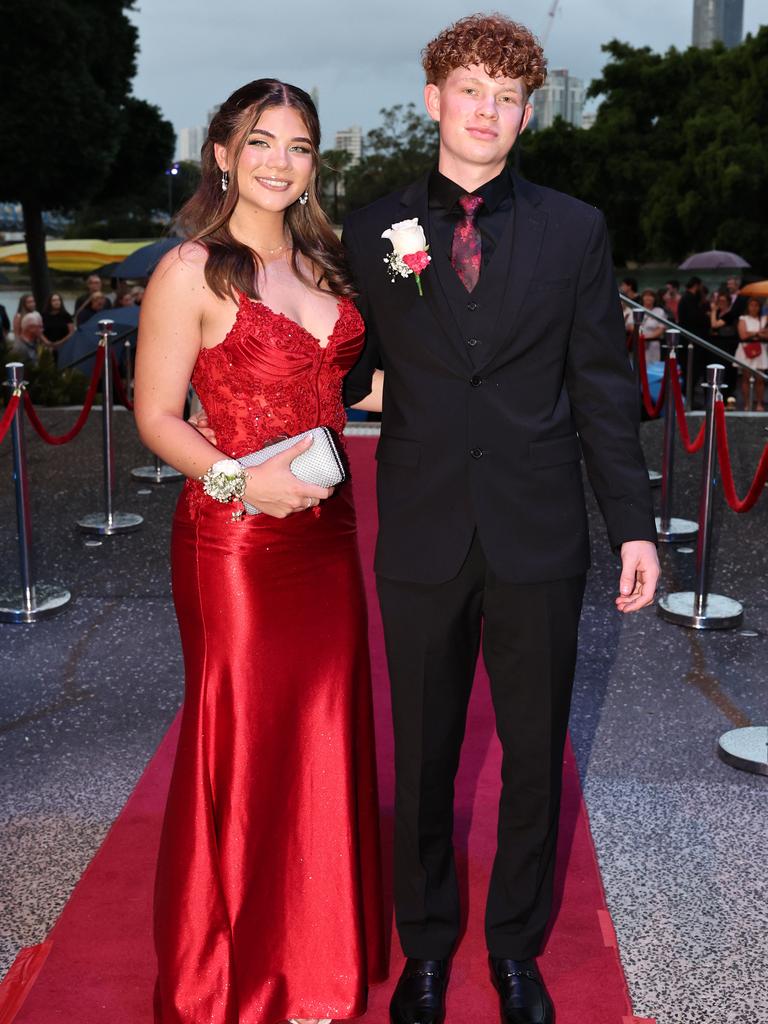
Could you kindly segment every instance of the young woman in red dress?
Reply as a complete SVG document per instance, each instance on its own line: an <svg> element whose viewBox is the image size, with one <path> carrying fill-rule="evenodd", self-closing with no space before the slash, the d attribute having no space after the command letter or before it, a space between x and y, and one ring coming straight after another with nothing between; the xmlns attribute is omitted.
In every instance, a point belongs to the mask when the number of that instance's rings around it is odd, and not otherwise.
<svg viewBox="0 0 768 1024"><path fill-rule="evenodd" d="M202 153L202 182L180 216L190 240L166 255L152 276L143 302L136 375L136 417L143 441L188 477L172 525L172 582L185 662L186 687L180 737L161 842L155 897L155 933L159 972L155 996L155 1024L271 1024L288 1019L315 1021L356 1017L365 1011L367 984L385 975L376 781L365 607L351 498L346 484L334 492L298 481L288 467L305 443L244 473L226 462L321 424L343 431L342 378L362 350L363 329L341 248L318 202L319 122L309 95L293 86L265 78L237 90L214 115ZM182 418L189 381L200 398L216 440L215 446ZM262 512L240 517L241 497Z"/></svg>

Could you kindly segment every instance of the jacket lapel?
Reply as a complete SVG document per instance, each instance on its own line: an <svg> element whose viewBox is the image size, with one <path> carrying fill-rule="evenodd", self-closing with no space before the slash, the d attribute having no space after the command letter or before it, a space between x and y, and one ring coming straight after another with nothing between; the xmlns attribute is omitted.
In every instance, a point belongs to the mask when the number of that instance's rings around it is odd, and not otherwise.
<svg viewBox="0 0 768 1024"><path fill-rule="evenodd" d="M537 188L514 174L515 208L511 245L511 249L496 255L505 257L508 263L506 285L503 291L491 347L486 350L486 358L481 368L485 371L509 341L510 335L515 331L520 310L535 274L547 220L547 214L541 207L541 194Z"/></svg>

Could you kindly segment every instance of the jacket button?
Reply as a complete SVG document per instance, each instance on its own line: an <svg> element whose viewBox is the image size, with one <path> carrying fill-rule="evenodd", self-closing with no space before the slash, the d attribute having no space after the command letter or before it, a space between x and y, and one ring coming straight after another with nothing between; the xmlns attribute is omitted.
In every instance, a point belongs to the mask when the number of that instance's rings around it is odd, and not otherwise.
<svg viewBox="0 0 768 1024"><path fill-rule="evenodd" d="M471 301L467 303L467 309L472 312L476 311L478 309L478 305L476 301Z"/></svg>
<svg viewBox="0 0 768 1024"><path fill-rule="evenodd" d="M481 448L476 447L472 449L471 448L470 453L471 457L475 459L481 459L484 453Z"/></svg>
<svg viewBox="0 0 768 1024"><path fill-rule="evenodd" d="M470 378L469 382L472 387L475 388L479 387L483 382L482 378L476 375L475 375Z"/></svg>
<svg viewBox="0 0 768 1024"><path fill-rule="evenodd" d="M472 337L468 339L467 343L470 347L474 347L479 344L479 342L477 338Z"/></svg>

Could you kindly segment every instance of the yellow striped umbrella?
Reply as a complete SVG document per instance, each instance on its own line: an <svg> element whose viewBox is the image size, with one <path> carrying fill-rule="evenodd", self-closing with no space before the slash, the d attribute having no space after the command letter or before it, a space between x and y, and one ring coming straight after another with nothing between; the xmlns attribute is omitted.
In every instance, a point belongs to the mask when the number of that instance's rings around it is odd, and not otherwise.
<svg viewBox="0 0 768 1024"><path fill-rule="evenodd" d="M56 270L87 273L107 263L120 262L136 250L155 240L151 239L112 242L95 239L51 239L46 242L47 259L49 267ZM0 263L13 264L28 264L26 244L20 243L0 247Z"/></svg>

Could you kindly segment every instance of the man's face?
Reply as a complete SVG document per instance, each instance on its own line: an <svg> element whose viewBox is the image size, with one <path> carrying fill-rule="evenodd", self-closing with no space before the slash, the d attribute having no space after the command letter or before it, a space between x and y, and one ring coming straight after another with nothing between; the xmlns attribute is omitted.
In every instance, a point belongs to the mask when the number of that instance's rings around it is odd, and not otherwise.
<svg viewBox="0 0 768 1024"><path fill-rule="evenodd" d="M95 275L92 275L87 278L87 286L88 290L91 294L101 291L101 278Z"/></svg>
<svg viewBox="0 0 768 1024"><path fill-rule="evenodd" d="M729 277L726 282L727 290L733 295L738 291L740 286L740 282L738 278L733 277Z"/></svg>
<svg viewBox="0 0 768 1024"><path fill-rule="evenodd" d="M491 77L481 65L453 69L440 85L428 84L425 88L425 101L428 113L440 126L440 169L451 178L457 171L476 175L478 171L488 171L488 180L500 172L515 141L530 119L532 108L528 101L523 80L504 77Z"/></svg>

